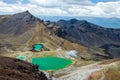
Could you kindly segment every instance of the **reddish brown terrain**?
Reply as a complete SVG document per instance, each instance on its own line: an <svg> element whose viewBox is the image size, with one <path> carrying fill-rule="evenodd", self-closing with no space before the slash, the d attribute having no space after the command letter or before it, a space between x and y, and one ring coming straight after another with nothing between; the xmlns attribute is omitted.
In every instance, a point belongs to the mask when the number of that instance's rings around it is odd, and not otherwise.
<svg viewBox="0 0 120 80"><path fill-rule="evenodd" d="M5 57L1 57L0 55L0 80L47 80L47 78L43 72L39 72L37 68L37 66L35 66L27 62L26 62L16 59Z"/></svg>

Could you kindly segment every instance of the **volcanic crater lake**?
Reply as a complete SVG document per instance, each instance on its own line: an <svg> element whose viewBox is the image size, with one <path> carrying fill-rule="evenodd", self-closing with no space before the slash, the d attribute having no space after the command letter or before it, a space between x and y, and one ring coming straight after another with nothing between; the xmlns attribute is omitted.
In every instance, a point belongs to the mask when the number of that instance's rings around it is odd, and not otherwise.
<svg viewBox="0 0 120 80"><path fill-rule="evenodd" d="M68 59L55 57L51 56L46 56L48 57L38 58L32 58L32 64L34 64L39 66L39 70L57 70L62 69L72 64L72 60Z"/></svg>

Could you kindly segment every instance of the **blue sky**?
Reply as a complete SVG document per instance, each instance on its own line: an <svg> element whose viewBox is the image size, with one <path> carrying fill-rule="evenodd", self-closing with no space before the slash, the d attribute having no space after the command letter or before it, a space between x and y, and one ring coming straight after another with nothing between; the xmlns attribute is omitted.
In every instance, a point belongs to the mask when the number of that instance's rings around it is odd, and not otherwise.
<svg viewBox="0 0 120 80"><path fill-rule="evenodd" d="M117 0L92 0L93 3L104 2L116 1L119 1Z"/></svg>
<svg viewBox="0 0 120 80"><path fill-rule="evenodd" d="M117 1L119 0L91 0L93 3L104 2ZM2 0L5 2L9 4L13 4L17 2L18 1L20 0ZM29 0L22 0L23 5L24 4L29 3Z"/></svg>
<svg viewBox="0 0 120 80"><path fill-rule="evenodd" d="M120 18L120 0L0 0L0 13L1 15L6 14L12 14L28 10L33 14L37 16L41 15L50 16L84 16L101 17L115 17Z"/></svg>
<svg viewBox="0 0 120 80"><path fill-rule="evenodd" d="M3 1L9 4L10 3L11 4L16 2L13 0L5 0Z"/></svg>
<svg viewBox="0 0 120 80"><path fill-rule="evenodd" d="M29 3L29 0L2 0L5 2L9 4L14 4L18 2L18 1L22 1L23 4Z"/></svg>

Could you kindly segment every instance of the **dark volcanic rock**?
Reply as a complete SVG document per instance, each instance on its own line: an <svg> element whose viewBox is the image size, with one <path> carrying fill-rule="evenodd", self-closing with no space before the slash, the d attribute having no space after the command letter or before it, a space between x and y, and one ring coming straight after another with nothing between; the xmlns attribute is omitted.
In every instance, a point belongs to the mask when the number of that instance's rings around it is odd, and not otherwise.
<svg viewBox="0 0 120 80"><path fill-rule="evenodd" d="M44 73L43 72L39 72L37 66L35 66L27 62L22 61L17 59L14 59L6 57L1 57L0 55L0 60L1 58L0 63L0 80L48 80Z"/></svg>
<svg viewBox="0 0 120 80"><path fill-rule="evenodd" d="M13 15L9 16L11 17L9 18L5 21L4 20L0 26L0 33L8 34L12 33L11 34L15 33L14 34L18 35L23 33L30 29L32 26L33 28L33 25L39 21L41 21L39 19L35 17L30 13L27 11Z"/></svg>
<svg viewBox="0 0 120 80"><path fill-rule="evenodd" d="M112 58L119 58L120 56L120 45L116 44L104 44L106 45L102 45L100 48L104 49L105 52Z"/></svg>
<svg viewBox="0 0 120 80"><path fill-rule="evenodd" d="M72 19L68 21L62 20L58 21L56 24L60 26L66 33L66 36L65 34L64 38L69 40L73 42L78 42L76 43L82 44L89 47L98 46L96 47L104 46L106 44L115 44L120 45L120 29L104 28L100 26L87 22L88 21L82 20L81 21L74 19ZM110 51L112 52L116 52L115 53L119 58L120 56L118 49L113 48L111 49L110 47ZM114 56L114 53L110 53L113 54ZM115 45L114 47L116 47ZM114 49L116 50L113 50Z"/></svg>

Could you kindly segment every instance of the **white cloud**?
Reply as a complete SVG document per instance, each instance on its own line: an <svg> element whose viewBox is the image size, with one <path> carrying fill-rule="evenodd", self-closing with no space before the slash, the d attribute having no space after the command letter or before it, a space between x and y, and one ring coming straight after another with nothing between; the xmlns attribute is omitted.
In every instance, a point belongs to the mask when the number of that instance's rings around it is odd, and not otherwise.
<svg viewBox="0 0 120 80"><path fill-rule="evenodd" d="M87 0L60 0L68 4L69 5L92 5L93 3L91 1Z"/></svg>
<svg viewBox="0 0 120 80"><path fill-rule="evenodd" d="M120 17L120 1L103 2L99 2L95 4L94 4L89 0L29 0L29 3L25 4L21 3L23 1L21 0L16 0L21 2L19 2L14 4L8 4L4 2L1 0L0 1L0 14L6 14L15 13L23 11L28 10L33 14L38 16L41 15L48 15L55 16L53 15L70 16L91 16L108 17Z"/></svg>
<svg viewBox="0 0 120 80"><path fill-rule="evenodd" d="M31 3L36 4L40 6L49 7L59 7L67 5L67 6L72 5L88 5L92 4L92 2L88 0L48 0L50 1L46 0L30 0Z"/></svg>
<svg viewBox="0 0 120 80"><path fill-rule="evenodd" d="M48 0L50 1L46 0L30 0L30 2L39 6L46 7L55 7L60 6L64 4L65 3L60 0Z"/></svg>
<svg viewBox="0 0 120 80"><path fill-rule="evenodd" d="M110 17L120 17L120 6L119 8L120 4L120 1L115 1L117 2L112 2L104 3L102 2L97 4L96 7L101 9L104 13L103 16ZM99 14L99 16L100 16L100 15Z"/></svg>
<svg viewBox="0 0 120 80"><path fill-rule="evenodd" d="M68 8L69 13L73 13L70 15L72 15L76 16L74 15L81 16L92 16L107 17L120 17L120 6L119 8L120 4L120 1L116 1L118 2L111 2L103 3L105 2L100 2L94 5L88 6L74 5Z"/></svg>

